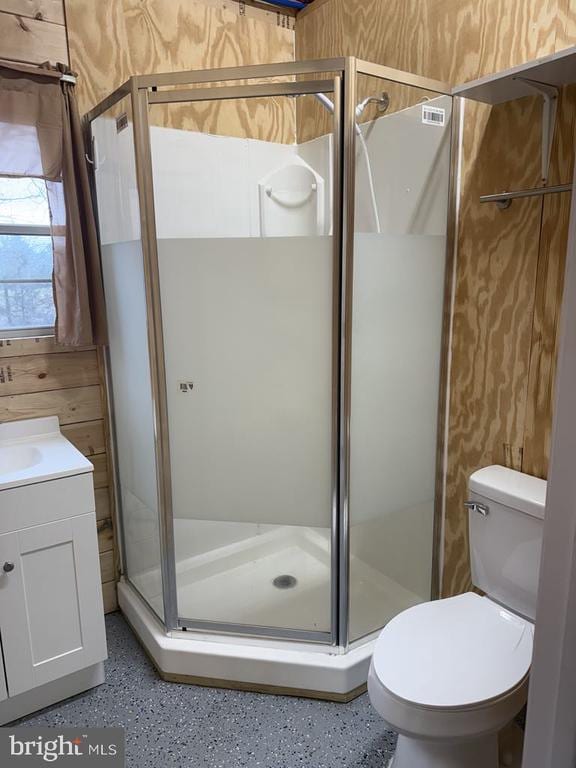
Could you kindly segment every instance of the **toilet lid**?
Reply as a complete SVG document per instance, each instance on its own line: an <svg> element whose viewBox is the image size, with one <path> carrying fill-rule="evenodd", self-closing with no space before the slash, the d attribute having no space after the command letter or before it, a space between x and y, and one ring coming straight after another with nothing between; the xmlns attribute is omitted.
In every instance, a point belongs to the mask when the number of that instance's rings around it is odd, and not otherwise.
<svg viewBox="0 0 576 768"><path fill-rule="evenodd" d="M376 642L373 656L374 670L382 685L398 697L420 706L451 708L466 707L498 697L520 684L529 671L532 656L533 626L490 600L473 593L468 593L456 597L430 602L415 606L399 614L384 628Z"/></svg>

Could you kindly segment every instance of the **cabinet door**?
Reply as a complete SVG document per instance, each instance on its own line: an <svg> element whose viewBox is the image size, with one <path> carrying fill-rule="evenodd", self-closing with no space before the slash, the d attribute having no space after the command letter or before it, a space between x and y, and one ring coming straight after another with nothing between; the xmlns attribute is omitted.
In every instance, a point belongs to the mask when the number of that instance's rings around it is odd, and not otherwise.
<svg viewBox="0 0 576 768"><path fill-rule="evenodd" d="M0 536L0 627L9 696L13 696L89 666L106 658L106 648L95 517L92 513L61 521L38 526ZM15 565L8 573L1 569L5 561Z"/></svg>

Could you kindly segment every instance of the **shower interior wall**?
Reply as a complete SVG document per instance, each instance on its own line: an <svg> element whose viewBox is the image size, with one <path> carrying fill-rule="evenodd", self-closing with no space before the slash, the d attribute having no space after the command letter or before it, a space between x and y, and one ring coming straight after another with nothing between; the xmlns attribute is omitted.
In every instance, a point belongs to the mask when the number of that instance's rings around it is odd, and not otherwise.
<svg viewBox="0 0 576 768"><path fill-rule="evenodd" d="M330 388L331 264L331 135L296 143L293 99L276 112L288 116L290 141L269 141L166 127L170 122L151 113L151 138L166 364L178 589L189 584L184 575L209 560L212 578L221 553L222 568L251 541L273 544L281 535L316 551L320 564L314 591L322 596L309 617L301 608L293 615L279 602L284 627L329 628ZM375 233L364 156L357 157L356 247L352 376L351 495L351 623L356 637L376 629L403 607L429 598L432 557L435 452L448 176L449 130L423 123L421 103L362 124L374 176L382 232ZM162 616L153 444L144 414L149 406L145 342L137 321L145 322L145 300L139 240L140 227L131 130L118 132L115 119L105 117L93 123L98 155L97 181L105 281L122 343L113 349L115 411L119 435L130 434L136 423L145 431L118 450L129 469L122 491L125 542L130 579ZM325 181L325 232L298 238L297 249L289 230L270 247L269 238L260 238L258 182L273 170L298 157ZM179 593L179 616L216 619L209 590L195 588L189 602ZM270 286L266 274L272 254L278 285L271 302L301 296L288 319L274 321L275 307L261 300ZM284 385L287 403L305 403L305 410L275 413L273 400ZM258 338L264 357L247 355L241 339ZM207 284L223 299L207 307L202 294ZM222 346L208 349L202 341L207 326ZM244 621L233 601L225 609L227 621ZM266 470L270 454L286 468L281 474ZM250 485L254 465L262 467L256 492ZM440 96L434 103L450 114L450 99ZM193 381L194 389L183 394L180 383Z"/></svg>

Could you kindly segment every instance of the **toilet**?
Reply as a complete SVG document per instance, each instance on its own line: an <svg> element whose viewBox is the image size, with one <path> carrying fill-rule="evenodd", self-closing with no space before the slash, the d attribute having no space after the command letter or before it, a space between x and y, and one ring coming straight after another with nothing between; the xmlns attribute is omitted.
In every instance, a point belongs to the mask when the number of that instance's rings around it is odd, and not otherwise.
<svg viewBox="0 0 576 768"><path fill-rule="evenodd" d="M526 703L531 658L546 491L546 481L500 466L488 466L470 475L468 513L472 582L485 596L472 592L414 606L399 614L383 629L375 645L368 680L369 700L387 724L399 734L396 752L390 764L394 768L494 768L519 765L514 749L505 745L504 731Z"/></svg>

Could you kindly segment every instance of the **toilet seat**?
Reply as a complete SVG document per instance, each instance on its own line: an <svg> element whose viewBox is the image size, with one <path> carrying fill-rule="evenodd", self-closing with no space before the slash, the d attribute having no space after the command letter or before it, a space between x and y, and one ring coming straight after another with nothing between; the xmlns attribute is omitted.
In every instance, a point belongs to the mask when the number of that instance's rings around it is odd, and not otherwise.
<svg viewBox="0 0 576 768"><path fill-rule="evenodd" d="M471 592L455 597L417 605L399 614L384 628L375 644L372 666L372 674L387 693L409 707L449 711L476 709L516 691L527 681L532 655L533 627L530 622L517 616L485 597Z"/></svg>

